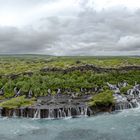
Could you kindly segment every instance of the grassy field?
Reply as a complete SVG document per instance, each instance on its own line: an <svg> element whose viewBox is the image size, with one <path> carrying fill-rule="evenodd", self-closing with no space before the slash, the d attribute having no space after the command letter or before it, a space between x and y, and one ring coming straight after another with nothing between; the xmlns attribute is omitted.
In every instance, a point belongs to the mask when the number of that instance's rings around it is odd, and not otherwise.
<svg viewBox="0 0 140 140"><path fill-rule="evenodd" d="M15 74L19 73L32 71L33 72L38 71L43 68L46 67L68 68L75 66L78 66L87 64L91 64L96 66L108 68L108 67L115 68L121 67L124 66L140 66L140 57L81 57L77 56L71 57L57 57L53 56L35 55L18 55L12 56L9 55L5 56L0 56L0 75L7 74Z"/></svg>

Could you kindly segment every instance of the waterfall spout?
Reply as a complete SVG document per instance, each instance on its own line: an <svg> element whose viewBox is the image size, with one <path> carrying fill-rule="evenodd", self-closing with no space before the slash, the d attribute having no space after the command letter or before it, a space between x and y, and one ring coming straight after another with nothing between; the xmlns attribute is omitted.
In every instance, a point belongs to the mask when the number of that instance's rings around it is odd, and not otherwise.
<svg viewBox="0 0 140 140"><path fill-rule="evenodd" d="M71 112L71 108L68 108L68 117L72 117Z"/></svg>
<svg viewBox="0 0 140 140"><path fill-rule="evenodd" d="M13 110L13 116L14 118L17 117L16 114L16 110Z"/></svg>
<svg viewBox="0 0 140 140"><path fill-rule="evenodd" d="M54 119L55 118L54 115L54 109L49 109L48 112L48 119Z"/></svg>
<svg viewBox="0 0 140 140"><path fill-rule="evenodd" d="M36 118L40 119L41 118L41 114L40 109L37 109L34 115L34 118Z"/></svg>

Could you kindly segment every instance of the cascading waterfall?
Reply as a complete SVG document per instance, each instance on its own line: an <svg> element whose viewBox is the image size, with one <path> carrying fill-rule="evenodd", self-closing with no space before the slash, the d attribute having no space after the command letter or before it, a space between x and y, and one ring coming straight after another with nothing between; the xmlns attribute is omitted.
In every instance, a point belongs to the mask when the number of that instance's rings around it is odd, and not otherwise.
<svg viewBox="0 0 140 140"><path fill-rule="evenodd" d="M77 116L81 115L79 107L77 107L76 110L76 114Z"/></svg>
<svg viewBox="0 0 140 140"><path fill-rule="evenodd" d="M13 116L14 118L18 116L16 116L16 111L14 109L13 112Z"/></svg>
<svg viewBox="0 0 140 140"><path fill-rule="evenodd" d="M21 117L24 117L23 109L20 109Z"/></svg>
<svg viewBox="0 0 140 140"><path fill-rule="evenodd" d="M71 108L68 108L68 117L72 117L71 112Z"/></svg>
<svg viewBox="0 0 140 140"><path fill-rule="evenodd" d="M87 111L88 111L89 111L89 115L90 117L93 113L93 112L89 107L87 107ZM88 112L87 112L87 116L88 116Z"/></svg>
<svg viewBox="0 0 140 140"><path fill-rule="evenodd" d="M84 111L84 107L80 107L81 113L80 114L81 116L85 114Z"/></svg>
<svg viewBox="0 0 140 140"><path fill-rule="evenodd" d="M87 107L86 106L84 107L80 107L81 112L80 115L83 116L87 116Z"/></svg>
<svg viewBox="0 0 140 140"><path fill-rule="evenodd" d="M122 96L122 99L116 99L117 104L116 102L115 106L115 110L122 110L131 108L135 108L140 106L139 100L136 98L130 100L132 101L125 100L124 101ZM119 96L119 98L120 98L120 97Z"/></svg>
<svg viewBox="0 0 140 140"><path fill-rule="evenodd" d="M49 109L48 112L48 119L54 119L55 118L54 115L54 109Z"/></svg>
<svg viewBox="0 0 140 140"><path fill-rule="evenodd" d="M108 83L108 85L113 92L114 92L115 106L115 110L122 110L131 108L135 108L140 106L140 86L139 84L135 84L135 86L134 86L130 89L129 89L123 94L120 93L120 91L116 92L114 91L118 88L116 85L112 85ZM123 85L122 87L126 87L127 84L125 83L126 84L121 84ZM121 87L121 86L119 87L120 89Z"/></svg>
<svg viewBox="0 0 140 140"><path fill-rule="evenodd" d="M12 110L6 110L0 109L0 117L2 113L3 110L3 115L4 117L7 113L8 114L7 116L17 117L21 117L34 118L34 119L38 118L38 119L42 118L55 119L68 118L75 117L90 116L92 114L92 110L86 106L82 106L84 105L80 106L75 106L69 107L71 106L66 107L56 108L51 108L47 109L49 108L44 109L40 108L34 109L36 108L23 108Z"/></svg>
<svg viewBox="0 0 140 140"><path fill-rule="evenodd" d="M140 103L136 100L137 107L139 107L140 105Z"/></svg>
<svg viewBox="0 0 140 140"><path fill-rule="evenodd" d="M129 104L130 108L133 108L133 104L130 102Z"/></svg>
<svg viewBox="0 0 140 140"><path fill-rule="evenodd" d="M76 116L78 117L79 116L88 116L88 111L89 113L89 114L93 114L92 113L91 109L88 110L88 107L84 106L80 106L82 107L67 108L63 108L53 109L48 109L48 119L52 119L56 118L61 119L61 118L65 118L69 117L68 118L73 116L77 117Z"/></svg>
<svg viewBox="0 0 140 140"><path fill-rule="evenodd" d="M39 118L40 119L41 118L40 109L37 109L34 115L34 118Z"/></svg>
<svg viewBox="0 0 140 140"><path fill-rule="evenodd" d="M124 110L125 109L134 108L132 103L130 102L125 102L123 103L117 103L115 106L115 111Z"/></svg>
<svg viewBox="0 0 140 140"><path fill-rule="evenodd" d="M88 116L87 111L88 113L88 109L89 108L85 107L84 112L85 113L84 116Z"/></svg>
<svg viewBox="0 0 140 140"><path fill-rule="evenodd" d="M62 117L66 118L66 114L64 108L62 110Z"/></svg>
<svg viewBox="0 0 140 140"><path fill-rule="evenodd" d="M61 118L62 118L62 113L61 109L58 109L58 116L56 117Z"/></svg>

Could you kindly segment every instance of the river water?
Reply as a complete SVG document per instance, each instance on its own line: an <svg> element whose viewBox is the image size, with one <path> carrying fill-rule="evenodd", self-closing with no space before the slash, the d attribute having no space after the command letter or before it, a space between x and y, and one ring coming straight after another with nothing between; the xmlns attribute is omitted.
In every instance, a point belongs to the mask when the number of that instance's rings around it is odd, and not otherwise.
<svg viewBox="0 0 140 140"><path fill-rule="evenodd" d="M121 112L109 114L104 114L92 117L87 117L89 118L84 117L82 118L68 119L70 118L59 120L36 120L30 119L4 118L0 118L0 140L140 140L140 108L135 108L137 109L133 109L125 110Z"/></svg>

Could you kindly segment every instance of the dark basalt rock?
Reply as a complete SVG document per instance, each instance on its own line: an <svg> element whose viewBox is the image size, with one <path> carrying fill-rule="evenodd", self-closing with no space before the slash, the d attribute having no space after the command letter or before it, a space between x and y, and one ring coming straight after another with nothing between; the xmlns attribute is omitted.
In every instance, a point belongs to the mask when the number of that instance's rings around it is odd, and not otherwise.
<svg viewBox="0 0 140 140"><path fill-rule="evenodd" d="M77 117L82 115L83 116L89 116L93 114L92 110L87 105L87 101L90 99L83 97L85 96L72 99L70 96L66 95L63 95L59 96L53 96L39 97L37 101L36 105L28 107L22 108L13 109L1 108L1 116L14 117L21 117L38 118L47 118L56 119L68 117Z"/></svg>
<svg viewBox="0 0 140 140"><path fill-rule="evenodd" d="M60 68L54 68L56 67L52 68L46 67L47 68L43 68L39 71L44 72L60 72L67 73L78 70L81 71L90 71L88 70L94 71L99 73L104 72L108 72L119 71L117 72L121 71L125 71L136 70L140 70L140 66L128 66L116 68L106 68L98 67L93 65L85 64L87 65L76 66L64 69Z"/></svg>
<svg viewBox="0 0 140 140"><path fill-rule="evenodd" d="M19 77L21 75L19 74L11 74L7 75L7 77L13 79L13 80Z"/></svg>
<svg viewBox="0 0 140 140"><path fill-rule="evenodd" d="M40 69L40 72L46 73L47 72L61 72L65 74L68 73L75 71L93 71L98 73L107 72L122 72L134 70L140 70L140 66L127 66L116 68L104 68L92 65L86 64L87 65L75 66L68 68L64 69L62 68L50 67L52 68L48 67L47 67ZM25 72L16 74L0 75L0 78L5 77L13 79L15 79L22 75L25 75L32 76L34 72L30 71L31 72Z"/></svg>
<svg viewBox="0 0 140 140"><path fill-rule="evenodd" d="M24 75L31 76L33 75L33 72L23 72L22 74Z"/></svg>

